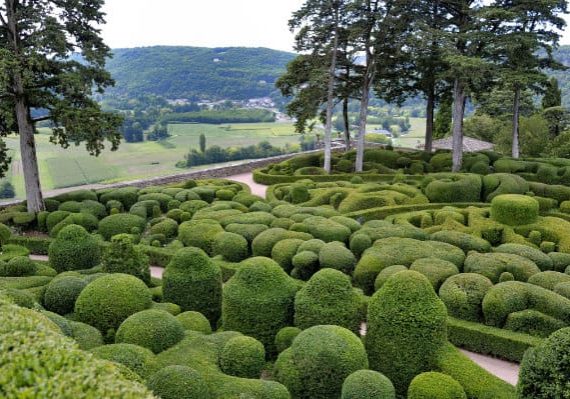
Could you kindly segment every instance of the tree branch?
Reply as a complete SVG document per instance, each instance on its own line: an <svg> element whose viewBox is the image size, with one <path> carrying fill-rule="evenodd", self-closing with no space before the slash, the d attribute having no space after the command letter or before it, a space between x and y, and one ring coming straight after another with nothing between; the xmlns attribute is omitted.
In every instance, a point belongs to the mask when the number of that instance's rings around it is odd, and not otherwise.
<svg viewBox="0 0 570 399"><path fill-rule="evenodd" d="M52 117L51 115L48 115L41 117L33 119L32 118L32 123L36 123L52 119Z"/></svg>
<svg viewBox="0 0 570 399"><path fill-rule="evenodd" d="M0 21L2 25L2 26L7 27L8 27L7 21L6 20L2 14L0 12Z"/></svg>

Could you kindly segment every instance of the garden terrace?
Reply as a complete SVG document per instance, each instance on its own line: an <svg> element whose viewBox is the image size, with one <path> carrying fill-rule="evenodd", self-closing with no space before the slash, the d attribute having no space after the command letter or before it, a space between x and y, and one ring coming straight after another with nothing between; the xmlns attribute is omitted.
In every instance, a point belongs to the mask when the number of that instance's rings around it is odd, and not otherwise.
<svg viewBox="0 0 570 399"><path fill-rule="evenodd" d="M47 211L29 215L20 204L0 211L0 243L4 248L0 264L0 334L11 338L0 340L0 368L14 381L20 380L39 348L55 356L63 348L75 356L68 371L70 381L82 381L87 372L112 382L98 388L86 384L84 390L102 396L97 389L118 389L108 397L151 397L226 398L242 396L258 398L350 398L378 387L384 398L421 398L440 383L455 396L473 398L516 398L515 388L477 366L454 346L520 363L528 349L551 344L546 337L570 325L570 222L554 215L569 215L564 186L529 182L515 173L450 173L446 171L419 175L386 174L382 181L365 181L368 175L350 175L351 179L326 182L303 178L268 188L267 199L251 194L247 186L224 179L194 180L163 186L113 188L70 192L46 200ZM46 361L32 369L46 379L65 365ZM23 385L0 385L0 394L9 396L16 389L33 389ZM164 267L163 279L150 277L150 265ZM378 163L392 156L394 168L405 163L381 150ZM48 254L49 261L33 262L27 254ZM536 383L528 371L522 382L527 389ZM91 364L82 373L74 374L85 363ZM38 320L33 329L27 320Z"/></svg>

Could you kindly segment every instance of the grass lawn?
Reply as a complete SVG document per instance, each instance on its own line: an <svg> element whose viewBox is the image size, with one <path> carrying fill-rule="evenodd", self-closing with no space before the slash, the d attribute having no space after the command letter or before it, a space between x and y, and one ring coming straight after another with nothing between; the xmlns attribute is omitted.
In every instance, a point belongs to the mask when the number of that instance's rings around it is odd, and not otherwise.
<svg viewBox="0 0 570 399"><path fill-rule="evenodd" d="M276 146L284 146L288 144L298 144L300 135L296 134L292 123L260 123L254 124L210 125L204 124L175 124L169 126L170 138L160 142L122 143L118 151L114 152L106 150L98 157L89 156L84 147L71 145L68 149L64 149L49 142L49 129L41 129L36 137L41 182L44 190L94 183L127 180L171 174L184 171L175 166L191 148L199 149L199 134L206 135L208 146L217 145L221 147L244 146L253 145L265 140ZM18 198L24 197L24 186L19 147L19 139L16 135L4 138L9 148L13 149L11 169L6 177L14 184ZM203 166L198 169L203 169L209 166Z"/></svg>
<svg viewBox="0 0 570 399"><path fill-rule="evenodd" d="M425 130L426 118L410 118L411 129L406 135L402 135L398 138L392 139L393 145L396 147L417 148L418 144L423 145L425 140ZM377 128L381 128L381 125L369 125L367 131L370 132Z"/></svg>

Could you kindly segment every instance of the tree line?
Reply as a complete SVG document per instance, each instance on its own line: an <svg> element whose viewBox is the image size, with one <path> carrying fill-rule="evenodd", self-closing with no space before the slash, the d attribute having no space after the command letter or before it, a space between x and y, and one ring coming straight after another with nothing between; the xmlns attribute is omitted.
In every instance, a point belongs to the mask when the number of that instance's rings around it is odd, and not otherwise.
<svg viewBox="0 0 570 399"><path fill-rule="evenodd" d="M368 121L368 107L372 93L390 103L402 104L408 98L421 95L426 101L426 151L432 150L437 108L444 109L449 115L438 115L443 123L451 115L450 129L453 137L453 171L460 171L462 161L465 111L469 100L481 99L497 88L509 93L508 101L512 106L512 157L519 157L519 127L521 100L526 91L541 95L549 85L546 69L563 70L564 66L554 59L553 52L557 47L565 22L561 15L567 12L567 0L495 0L487 2L472 0L308 0L294 13L289 23L291 30L296 32L295 49L301 54L288 64L287 71L276 83L283 95L293 98L286 111L297 119L296 128L301 133L319 116L325 125L325 153L324 168L330 172L332 115L335 105L342 104L346 143L350 146L351 130L347 108L352 99L360 102L359 124L356 134L357 153L355 171L362 171L365 134Z"/></svg>

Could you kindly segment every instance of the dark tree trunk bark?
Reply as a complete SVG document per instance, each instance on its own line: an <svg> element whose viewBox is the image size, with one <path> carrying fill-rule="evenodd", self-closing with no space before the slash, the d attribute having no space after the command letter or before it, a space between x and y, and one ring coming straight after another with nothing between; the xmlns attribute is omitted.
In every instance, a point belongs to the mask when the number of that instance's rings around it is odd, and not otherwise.
<svg viewBox="0 0 570 399"><path fill-rule="evenodd" d="M519 139L519 125L520 103L520 95L521 95L519 86L515 90L514 106L513 119L513 130L512 135L513 133L512 146L512 158L519 158L520 154Z"/></svg>
<svg viewBox="0 0 570 399"><path fill-rule="evenodd" d="M458 172L461 170L463 157L463 121L465 106L465 102L466 98L465 94L465 90L462 83L457 78L454 83L454 93L453 116L453 133L452 156L453 163L452 168L452 172Z"/></svg>
<svg viewBox="0 0 570 399"><path fill-rule="evenodd" d="M433 140L434 124L435 102L435 90L432 86L428 93L427 103L426 110L426 127L425 146L424 148L426 153L431 153L432 151Z"/></svg>
<svg viewBox="0 0 570 399"><path fill-rule="evenodd" d="M327 97L326 120L324 142L325 146L324 155L324 169L329 173L331 173L331 169L332 147L331 143L332 137L332 120L334 104L334 91L336 75L338 44L339 39L338 34L338 10L336 16L337 26L335 26L331 63L329 73L329 77Z"/></svg>
<svg viewBox="0 0 570 399"><path fill-rule="evenodd" d="M343 101L343 118L344 124L345 146L345 150L348 151L351 149L351 139L350 124L348 112L348 110L349 100L347 96Z"/></svg>
<svg viewBox="0 0 570 399"><path fill-rule="evenodd" d="M31 120L30 111L30 106L26 101L22 74L18 66L12 72L13 88L13 92L15 100L15 111L17 119L18 131L20 138L20 146L22 167L24 176L27 205L28 211L36 213L45 209L40 183L34 133L35 129ZM19 55L20 51L18 37L19 37L15 13L16 2L12 1L6 1L6 13L9 36L11 36L14 53Z"/></svg>

